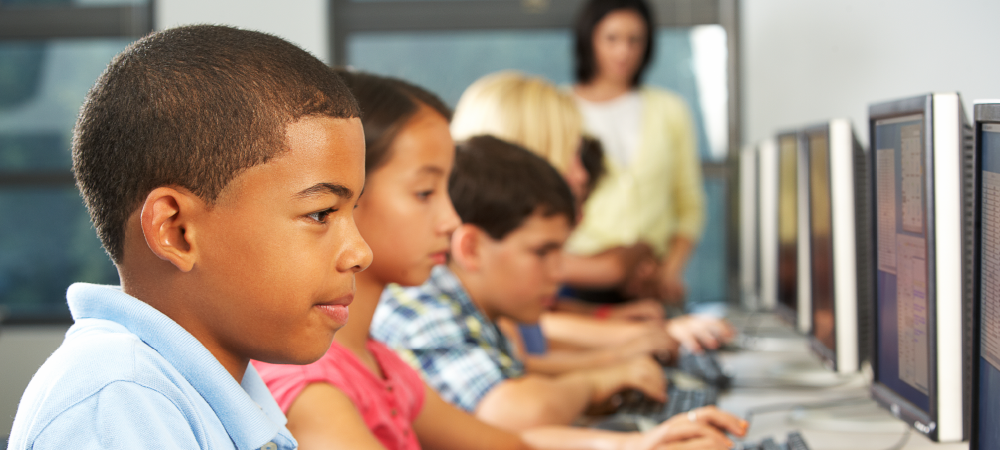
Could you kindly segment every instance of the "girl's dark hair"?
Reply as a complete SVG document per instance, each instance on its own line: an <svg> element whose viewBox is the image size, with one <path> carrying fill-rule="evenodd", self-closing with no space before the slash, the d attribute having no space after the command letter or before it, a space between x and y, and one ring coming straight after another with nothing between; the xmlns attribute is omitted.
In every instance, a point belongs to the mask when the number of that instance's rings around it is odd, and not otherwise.
<svg viewBox="0 0 1000 450"><path fill-rule="evenodd" d="M389 148L399 132L423 104L437 112L450 122L452 114L450 108L434 94L422 88L402 80L339 68L334 71L339 75L356 99L360 107L366 147L366 157L365 168L367 175L377 169L389 159Z"/></svg>
<svg viewBox="0 0 1000 450"><path fill-rule="evenodd" d="M582 8L575 23L575 74L577 82L583 84L590 82L596 75L597 68L593 42L594 31L600 21L611 12L622 10L632 10L640 15L646 26L646 41L645 50L642 61L629 86L635 87L639 85L643 74L651 59L654 42L653 35L655 31L650 8L644 0L590 0Z"/></svg>

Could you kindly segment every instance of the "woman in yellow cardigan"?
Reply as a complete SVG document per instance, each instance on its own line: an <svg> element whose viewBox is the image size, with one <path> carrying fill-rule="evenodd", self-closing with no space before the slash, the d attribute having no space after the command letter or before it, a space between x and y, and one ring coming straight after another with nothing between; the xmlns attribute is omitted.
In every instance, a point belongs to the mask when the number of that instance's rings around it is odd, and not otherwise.
<svg viewBox="0 0 1000 450"><path fill-rule="evenodd" d="M585 288L616 288L634 295L658 297L669 302L679 302L685 298L684 268L701 234L705 219L705 197L697 152L694 124L687 104L676 93L640 84L652 52L654 27L648 5L642 0L591 0L584 5L575 26L576 78L573 93L589 133L600 139L606 152L606 173L592 192L584 207L583 219L568 242L566 251L576 256L567 260L566 274L569 284ZM693 324L701 338L699 343L689 342L689 346L714 346L731 335L731 330L721 321L707 321ZM605 280L595 284L594 272L601 266L598 262L609 254L619 254L623 276L610 286ZM639 254L647 248L652 257L643 259Z"/></svg>
<svg viewBox="0 0 1000 450"><path fill-rule="evenodd" d="M572 89L589 132L600 139L605 148L607 172L585 205L584 221L571 238L570 251L579 255L595 255L615 247L626 247L640 242L648 245L660 263L656 276L659 297L669 300L678 300L684 297L683 267L700 235L705 218L704 195L692 119L686 103L675 93L639 84L652 52L652 23L649 8L642 0L592 0L583 7L576 26L576 84Z"/></svg>

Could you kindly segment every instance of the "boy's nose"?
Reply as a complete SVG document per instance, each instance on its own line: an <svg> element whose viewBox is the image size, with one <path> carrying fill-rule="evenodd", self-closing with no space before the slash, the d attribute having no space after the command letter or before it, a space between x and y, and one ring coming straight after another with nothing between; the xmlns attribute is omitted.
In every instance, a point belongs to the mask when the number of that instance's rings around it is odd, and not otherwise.
<svg viewBox="0 0 1000 450"><path fill-rule="evenodd" d="M449 197L447 205L441 215L439 229L442 234L449 235L461 225L461 220Z"/></svg>
<svg viewBox="0 0 1000 450"><path fill-rule="evenodd" d="M342 263L337 265L338 270L360 272L368 268L372 263L374 256L370 247L360 234L355 224L352 236L346 244L341 259Z"/></svg>

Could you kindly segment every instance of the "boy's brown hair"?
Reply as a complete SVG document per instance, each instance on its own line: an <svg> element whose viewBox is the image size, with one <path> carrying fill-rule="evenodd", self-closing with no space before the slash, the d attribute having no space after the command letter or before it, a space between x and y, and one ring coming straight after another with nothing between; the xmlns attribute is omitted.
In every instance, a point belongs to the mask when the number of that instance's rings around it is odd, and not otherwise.
<svg viewBox="0 0 1000 450"><path fill-rule="evenodd" d="M500 240L521 226L532 215L538 212L545 217L563 215L572 228L575 224L576 215L573 196L568 185L556 169L544 159L518 145L487 135L473 137L458 144L454 167L450 178L449 191L455 209L464 224L472 224L482 229L493 239Z"/></svg>
<svg viewBox="0 0 1000 450"><path fill-rule="evenodd" d="M228 27L199 25L171 29L145 36L114 58L89 92L76 124L73 141L73 168L76 181L104 247L116 264L122 263L125 223L153 189L162 186L184 187L211 205L232 179L246 169L262 164L286 151L285 126L307 116L342 118L360 117L357 103L342 81L327 66L307 52L275 36Z"/></svg>

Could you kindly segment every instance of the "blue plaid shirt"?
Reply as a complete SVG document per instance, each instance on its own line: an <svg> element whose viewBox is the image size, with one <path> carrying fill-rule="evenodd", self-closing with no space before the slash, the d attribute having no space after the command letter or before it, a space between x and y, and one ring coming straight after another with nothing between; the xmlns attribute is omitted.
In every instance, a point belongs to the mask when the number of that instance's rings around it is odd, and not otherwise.
<svg viewBox="0 0 1000 450"><path fill-rule="evenodd" d="M424 375L425 381L446 400L471 413L487 393L505 379L519 377L524 374L523 363L513 356L512 347L499 331L472 302L458 278L445 266L438 266L433 269L430 279L423 286L407 288L390 284L383 292L370 328L372 337L384 343Z"/></svg>

